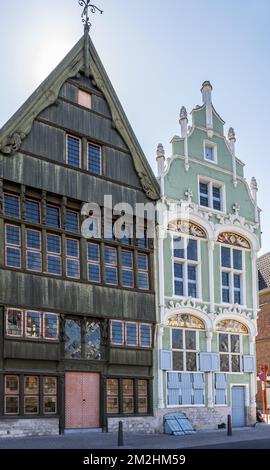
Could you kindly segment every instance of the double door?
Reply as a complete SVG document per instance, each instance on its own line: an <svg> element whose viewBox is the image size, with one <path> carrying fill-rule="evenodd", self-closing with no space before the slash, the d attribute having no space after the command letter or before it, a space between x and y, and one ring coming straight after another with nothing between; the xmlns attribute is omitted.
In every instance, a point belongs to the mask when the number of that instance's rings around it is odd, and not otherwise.
<svg viewBox="0 0 270 470"><path fill-rule="evenodd" d="M85 429L100 428L100 375L97 373L89 373L72 372L66 373L65 380L65 429Z"/></svg>

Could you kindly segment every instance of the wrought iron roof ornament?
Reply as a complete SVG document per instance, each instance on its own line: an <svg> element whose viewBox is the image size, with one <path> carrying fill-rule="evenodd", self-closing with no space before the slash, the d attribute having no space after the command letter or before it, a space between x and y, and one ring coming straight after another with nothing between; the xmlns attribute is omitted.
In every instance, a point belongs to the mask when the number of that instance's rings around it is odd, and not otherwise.
<svg viewBox="0 0 270 470"><path fill-rule="evenodd" d="M89 3L92 1L90 0L79 0L78 2L81 7L83 7L83 11L81 16L82 20L83 25L84 23L85 32L89 32L92 25L90 21L90 16L90 12L93 13L99 12L101 14L104 12L103 11L93 4Z"/></svg>

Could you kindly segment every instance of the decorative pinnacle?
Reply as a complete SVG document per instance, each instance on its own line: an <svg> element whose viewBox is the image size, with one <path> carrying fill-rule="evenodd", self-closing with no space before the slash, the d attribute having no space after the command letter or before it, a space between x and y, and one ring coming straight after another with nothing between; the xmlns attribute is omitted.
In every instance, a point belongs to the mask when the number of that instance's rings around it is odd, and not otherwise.
<svg viewBox="0 0 270 470"><path fill-rule="evenodd" d="M252 177L250 185L251 189L255 191L258 191L258 185L257 181L255 177Z"/></svg>
<svg viewBox="0 0 270 470"><path fill-rule="evenodd" d="M163 145L161 143L159 144L158 145L157 150L156 155L157 153L157 158L162 157L164 158L165 157L165 153Z"/></svg>
<svg viewBox="0 0 270 470"><path fill-rule="evenodd" d="M209 80L207 80L203 82L202 86L201 91L206 87L210 87L212 91L213 88Z"/></svg>
<svg viewBox="0 0 270 470"><path fill-rule="evenodd" d="M89 10L90 8L90 12L94 14L95 13L98 11L101 15L103 12L103 11L93 4L90 3L91 0L78 0L79 5L84 8L81 16L82 20L82 22L84 25L85 32L89 32L92 25L90 21Z"/></svg>
<svg viewBox="0 0 270 470"><path fill-rule="evenodd" d="M234 140L232 141L236 141L235 132L233 128L231 126L228 131L228 140L230 141Z"/></svg>
<svg viewBox="0 0 270 470"><path fill-rule="evenodd" d="M185 119L187 119L187 111L185 107L186 106L182 106L180 112L180 120Z"/></svg>

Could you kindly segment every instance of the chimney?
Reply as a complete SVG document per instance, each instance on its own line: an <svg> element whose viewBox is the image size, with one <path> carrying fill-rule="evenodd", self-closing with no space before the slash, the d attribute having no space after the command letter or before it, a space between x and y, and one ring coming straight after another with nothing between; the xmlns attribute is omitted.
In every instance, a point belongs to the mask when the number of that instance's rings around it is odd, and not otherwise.
<svg viewBox="0 0 270 470"><path fill-rule="evenodd" d="M157 163L157 167L158 177L162 177L164 175L165 163L165 153L163 145L160 143L157 148L156 157Z"/></svg>
<svg viewBox="0 0 270 470"><path fill-rule="evenodd" d="M188 129L188 122L187 111L185 107L183 105L180 111L180 117L179 121L181 128L181 136L182 138L186 138L187 137Z"/></svg>
<svg viewBox="0 0 270 470"><path fill-rule="evenodd" d="M233 155L234 157L235 155L235 145L236 139L234 130L231 126L228 131L228 140L231 151Z"/></svg>
<svg viewBox="0 0 270 470"><path fill-rule="evenodd" d="M212 102L212 89L213 89L211 84L210 81L204 81L202 85L201 91L202 93L202 99L204 104L211 104Z"/></svg>

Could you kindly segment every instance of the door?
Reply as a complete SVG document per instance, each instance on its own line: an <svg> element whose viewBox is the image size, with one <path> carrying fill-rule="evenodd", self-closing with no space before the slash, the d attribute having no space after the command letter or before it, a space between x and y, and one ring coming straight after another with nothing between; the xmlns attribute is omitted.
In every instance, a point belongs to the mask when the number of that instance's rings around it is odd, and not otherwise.
<svg viewBox="0 0 270 470"><path fill-rule="evenodd" d="M243 386L233 386L231 390L232 410L232 426L235 427L242 427L246 425L245 406L245 387Z"/></svg>
<svg viewBox="0 0 270 470"><path fill-rule="evenodd" d="M71 373L66 373L65 380L65 425L66 429L80 429L99 428L99 411L100 377L98 373L83 373L73 372Z"/></svg>

